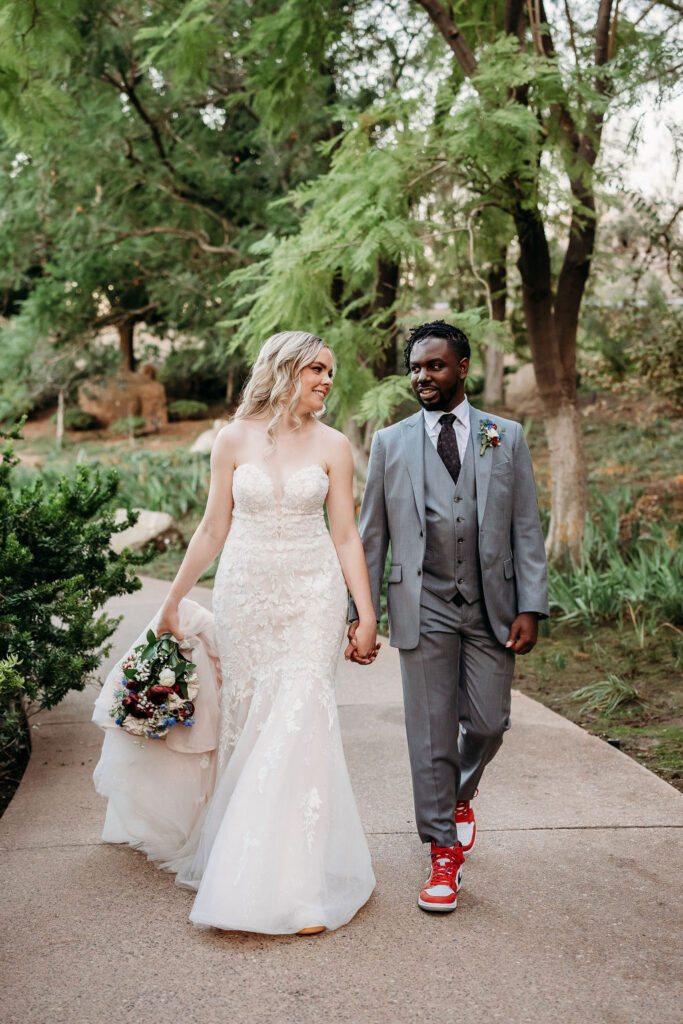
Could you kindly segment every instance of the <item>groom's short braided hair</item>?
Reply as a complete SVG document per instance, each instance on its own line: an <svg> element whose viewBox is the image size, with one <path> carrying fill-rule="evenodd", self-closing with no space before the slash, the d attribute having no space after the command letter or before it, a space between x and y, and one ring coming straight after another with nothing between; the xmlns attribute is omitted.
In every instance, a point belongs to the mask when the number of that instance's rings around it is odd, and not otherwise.
<svg viewBox="0 0 683 1024"><path fill-rule="evenodd" d="M430 337L442 338L454 349L459 360L465 358L470 358L471 352L469 340L462 330L442 320L438 320L412 328L404 349L404 357L406 369L409 373L411 354L414 345Z"/></svg>

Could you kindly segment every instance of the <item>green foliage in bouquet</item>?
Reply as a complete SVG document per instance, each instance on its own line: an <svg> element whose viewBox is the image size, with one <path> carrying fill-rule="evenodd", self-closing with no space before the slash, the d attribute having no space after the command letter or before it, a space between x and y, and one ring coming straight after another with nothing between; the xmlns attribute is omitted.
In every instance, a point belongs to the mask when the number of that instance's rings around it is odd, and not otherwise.
<svg viewBox="0 0 683 1024"><path fill-rule="evenodd" d="M4 668L7 685L0 689L0 732L9 715L15 715L20 696L42 708L54 706L72 689L81 690L108 650L106 643L119 621L98 611L110 597L137 590L141 585L134 568L145 561L145 556L133 555L127 548L118 555L110 549L110 537L136 522L134 513L116 526L111 503L119 486L115 469L103 474L100 470L79 465L72 480L63 477L49 486L40 478L18 488L12 474L19 460L13 454L12 440L19 438L20 425L1 435L6 441L0 464L0 663Z"/></svg>

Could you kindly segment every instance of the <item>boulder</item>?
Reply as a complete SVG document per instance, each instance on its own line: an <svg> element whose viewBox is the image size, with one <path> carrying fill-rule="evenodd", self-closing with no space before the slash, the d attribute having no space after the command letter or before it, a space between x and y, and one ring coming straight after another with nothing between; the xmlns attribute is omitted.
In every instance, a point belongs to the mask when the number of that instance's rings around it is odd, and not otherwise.
<svg viewBox="0 0 683 1024"><path fill-rule="evenodd" d="M230 421L223 419L215 419L213 426L200 434L190 448L190 452L195 453L210 454L214 443L217 436L222 427L227 425Z"/></svg>
<svg viewBox="0 0 683 1024"><path fill-rule="evenodd" d="M526 364L515 372L504 377L504 402L506 409L510 411L516 419L522 416L538 416L543 414L543 405L539 394L535 376L533 364Z"/></svg>
<svg viewBox="0 0 683 1024"><path fill-rule="evenodd" d="M184 543L184 538L174 523L170 514L164 512L141 509L134 509L140 514L137 523L121 532L113 535L111 539L111 548L118 554L125 546L135 550L144 549L149 543L153 543L157 549L163 551L172 543ZM118 507L115 511L115 520L117 524L124 522L127 514L126 510Z"/></svg>
<svg viewBox="0 0 683 1024"><path fill-rule="evenodd" d="M81 409L97 418L103 425L108 426L120 419L131 416L142 416L146 421L143 433L155 433L168 422L166 408L166 395L164 386L151 375L145 367L145 372L137 373L121 370L113 377L90 380L81 385L78 392L78 404Z"/></svg>

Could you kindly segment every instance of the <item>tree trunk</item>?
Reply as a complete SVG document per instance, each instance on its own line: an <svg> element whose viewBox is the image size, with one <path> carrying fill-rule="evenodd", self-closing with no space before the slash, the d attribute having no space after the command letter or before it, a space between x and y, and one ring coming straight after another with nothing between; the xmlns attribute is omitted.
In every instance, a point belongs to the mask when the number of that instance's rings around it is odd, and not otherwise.
<svg viewBox="0 0 683 1024"><path fill-rule="evenodd" d="M378 262L377 278L375 288L375 298L371 312L375 313L385 310L389 310L387 316L382 319L378 325L381 330L386 332L386 336L381 353L378 357L373 367L374 374L380 380L398 372L397 334L397 326L395 312L392 308L395 302L399 278L399 263L381 257Z"/></svg>
<svg viewBox="0 0 683 1024"><path fill-rule="evenodd" d="M546 551L550 562L562 564L571 560L578 562L580 557L588 500L586 469L576 389L575 371L563 362L553 306L549 251L543 223L534 210L519 210L516 217L520 250L519 268L522 279L522 290L525 319L539 393L545 407L544 424L549 446L551 489L551 521L546 543Z"/></svg>
<svg viewBox="0 0 683 1024"><path fill-rule="evenodd" d="M119 342L122 359L122 364L129 372L134 372L135 368L135 363L133 342L134 334L134 322L128 318L117 323L117 327L119 334Z"/></svg>
<svg viewBox="0 0 683 1024"><path fill-rule="evenodd" d="M485 380L483 400L485 406L503 404L503 361L504 355L502 351L489 345L485 350ZM504 322L506 313L506 263L507 248L503 247L500 254L501 258L499 262L491 268L488 275L491 298L491 305L492 319L498 322Z"/></svg>
<svg viewBox="0 0 683 1024"><path fill-rule="evenodd" d="M56 441L57 447L62 448L64 437L64 389L60 388L58 392L58 401L56 427Z"/></svg>
<svg viewBox="0 0 683 1024"><path fill-rule="evenodd" d="M228 371L226 386L226 404L229 409L232 406L234 394L236 373L234 365Z"/></svg>
<svg viewBox="0 0 683 1024"><path fill-rule="evenodd" d="M580 413L576 402L563 398L552 410L547 407L544 423L550 454L551 517L546 543L546 552L550 561L560 565L572 560L577 564L580 559L588 500L581 421Z"/></svg>

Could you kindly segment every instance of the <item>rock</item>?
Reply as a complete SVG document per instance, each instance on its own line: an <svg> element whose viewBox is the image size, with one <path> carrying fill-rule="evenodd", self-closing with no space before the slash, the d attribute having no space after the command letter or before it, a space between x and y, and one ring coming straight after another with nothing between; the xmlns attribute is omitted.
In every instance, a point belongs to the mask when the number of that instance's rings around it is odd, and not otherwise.
<svg viewBox="0 0 683 1024"><path fill-rule="evenodd" d="M179 542L184 545L184 538L174 523L170 514L164 512L141 509L134 509L140 514L136 524L119 533L113 535L111 539L111 548L118 554L125 546L135 550L140 550L146 547L149 543L153 543L157 549L162 551L166 549L170 543ZM116 508L114 521L118 524L125 521L127 512L122 508Z"/></svg>
<svg viewBox="0 0 683 1024"><path fill-rule="evenodd" d="M209 454L211 451L215 440L220 430L230 422L224 419L215 419L212 427L200 434L190 448L190 452L194 453Z"/></svg>
<svg viewBox="0 0 683 1024"><path fill-rule="evenodd" d="M166 410L166 395L164 386L152 377L146 369L144 373L132 373L122 369L114 377L97 379L86 382L79 387L78 402L80 408L94 416L107 427L119 419L130 416L142 416L146 422L143 433L155 433L168 422Z"/></svg>
<svg viewBox="0 0 683 1024"><path fill-rule="evenodd" d="M515 372L504 377L505 407L517 418L524 415L529 416L538 416L543 414L543 405L539 395L533 364L526 364Z"/></svg>

